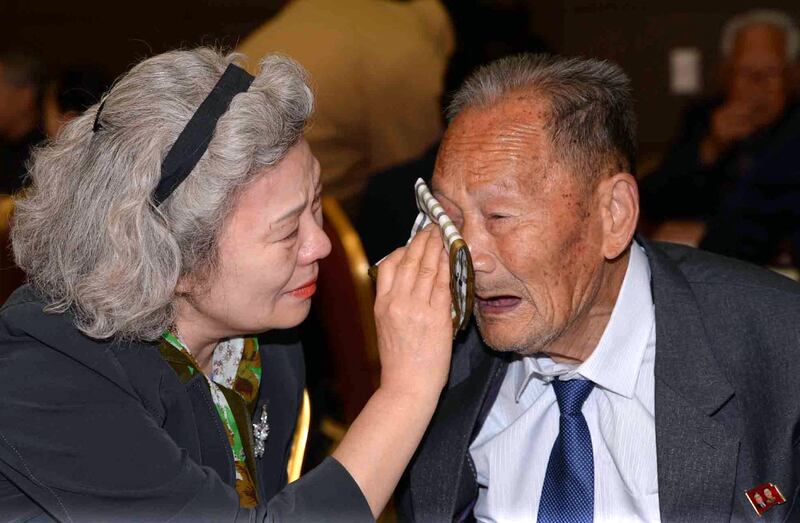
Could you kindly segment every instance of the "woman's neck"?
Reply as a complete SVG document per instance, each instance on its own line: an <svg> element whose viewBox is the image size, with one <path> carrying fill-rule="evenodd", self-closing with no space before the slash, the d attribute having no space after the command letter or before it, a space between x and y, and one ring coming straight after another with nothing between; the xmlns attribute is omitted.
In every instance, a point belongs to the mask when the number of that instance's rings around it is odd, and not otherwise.
<svg viewBox="0 0 800 523"><path fill-rule="evenodd" d="M218 334L211 329L207 320L197 317L196 311L189 305L185 303L179 303L176 308L176 316L174 322L174 333L186 347L199 365L201 372L208 375L211 370L214 352L221 338Z"/></svg>
<svg viewBox="0 0 800 523"><path fill-rule="evenodd" d="M218 343L218 339L210 340L193 336L191 332L186 332L176 325L178 332L176 333L181 341L187 348L199 366L201 372L207 375L210 373L212 366L214 351Z"/></svg>

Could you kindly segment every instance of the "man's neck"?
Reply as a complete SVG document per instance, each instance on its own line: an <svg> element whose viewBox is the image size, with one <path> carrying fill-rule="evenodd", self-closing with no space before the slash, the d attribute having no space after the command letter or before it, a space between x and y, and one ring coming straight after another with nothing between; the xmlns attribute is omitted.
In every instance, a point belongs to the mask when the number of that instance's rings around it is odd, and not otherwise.
<svg viewBox="0 0 800 523"><path fill-rule="evenodd" d="M545 350L545 354L558 363L582 363L591 356L598 344L607 326L619 296L620 290L628 268L630 257L630 248L625 254L605 265L597 294L583 314L579 315L575 322Z"/></svg>

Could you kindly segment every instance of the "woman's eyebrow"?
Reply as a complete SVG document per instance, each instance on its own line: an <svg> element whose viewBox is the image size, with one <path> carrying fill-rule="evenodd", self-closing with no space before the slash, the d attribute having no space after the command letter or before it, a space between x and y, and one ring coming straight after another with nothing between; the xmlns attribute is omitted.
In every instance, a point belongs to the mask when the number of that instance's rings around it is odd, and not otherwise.
<svg viewBox="0 0 800 523"><path fill-rule="evenodd" d="M308 203L304 200L293 207L284 213L275 220L275 224L286 220L300 214L305 208Z"/></svg>

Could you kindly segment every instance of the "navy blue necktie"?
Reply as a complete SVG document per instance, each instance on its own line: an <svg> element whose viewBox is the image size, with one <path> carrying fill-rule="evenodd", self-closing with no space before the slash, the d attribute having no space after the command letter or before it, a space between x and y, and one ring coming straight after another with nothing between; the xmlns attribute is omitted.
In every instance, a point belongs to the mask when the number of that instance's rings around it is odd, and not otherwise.
<svg viewBox="0 0 800 523"><path fill-rule="evenodd" d="M550 455L539 505L538 523L589 523L593 522L594 504L594 465L591 438L587 424L581 411L583 404L595 385L591 381L581 380L561 381L557 379L552 382L560 411L559 434L555 442Z"/></svg>

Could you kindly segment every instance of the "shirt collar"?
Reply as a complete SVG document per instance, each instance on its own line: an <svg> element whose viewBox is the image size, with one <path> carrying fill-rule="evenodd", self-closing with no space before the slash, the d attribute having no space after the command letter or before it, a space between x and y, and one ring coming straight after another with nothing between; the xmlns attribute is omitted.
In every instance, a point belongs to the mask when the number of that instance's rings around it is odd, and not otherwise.
<svg viewBox="0 0 800 523"><path fill-rule="evenodd" d="M579 377L592 381L600 387L630 399L634 394L639 372L655 319L650 283L650 268L645 252L635 241L631 248L627 270L609 321L597 346L588 359L581 364L558 363L543 355L524 357L512 376L517 402L533 378L547 382L557 379L567 380Z"/></svg>
<svg viewBox="0 0 800 523"><path fill-rule="evenodd" d="M237 376L244 349L245 339L241 337L222 340L215 348L212 359L212 367L209 379L215 383L232 389ZM190 350L179 336L167 329L162 335L162 339L185 355L187 361L179 363L188 363L190 368L190 376L196 372L200 372L200 367Z"/></svg>

